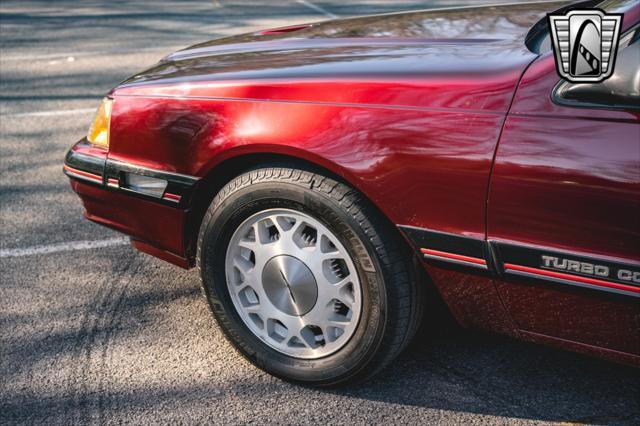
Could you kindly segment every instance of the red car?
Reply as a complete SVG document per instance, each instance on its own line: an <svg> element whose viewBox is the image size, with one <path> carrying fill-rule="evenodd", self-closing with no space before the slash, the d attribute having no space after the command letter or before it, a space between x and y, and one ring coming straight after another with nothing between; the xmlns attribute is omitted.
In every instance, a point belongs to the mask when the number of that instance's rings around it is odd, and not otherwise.
<svg viewBox="0 0 640 426"><path fill-rule="evenodd" d="M640 2L625 0L581 3L623 16L615 73L603 83L570 84L558 77L545 14L578 6L557 2L420 11L353 18L267 30L199 44L173 54L114 88L105 98L88 135L67 153L64 169L84 205L88 219L131 235L135 248L185 268L198 266L211 309L229 340L255 365L281 378L316 385L333 385L370 377L394 359L412 338L429 300L441 297L459 323L639 366L640 362L640 45L639 36Z"/></svg>

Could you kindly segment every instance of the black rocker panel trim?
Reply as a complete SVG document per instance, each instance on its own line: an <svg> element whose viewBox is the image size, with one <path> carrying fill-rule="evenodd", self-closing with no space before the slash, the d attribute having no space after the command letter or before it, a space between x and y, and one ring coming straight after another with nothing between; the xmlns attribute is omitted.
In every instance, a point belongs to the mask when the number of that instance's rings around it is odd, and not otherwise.
<svg viewBox="0 0 640 426"><path fill-rule="evenodd" d="M626 261L619 261L587 255L540 247L498 242L490 242L501 269L498 272L506 277L524 277L561 284L566 284L616 293L640 297L640 262Z"/></svg>
<svg viewBox="0 0 640 426"><path fill-rule="evenodd" d="M403 225L398 226L414 245L425 260L462 267L466 269L471 268L478 270L493 271L493 264L488 245L485 240L409 226Z"/></svg>
<svg viewBox="0 0 640 426"><path fill-rule="evenodd" d="M517 244L483 240L425 229L401 225L399 227L412 243L425 261L441 266L457 269L461 268L469 272L489 272L503 279L529 280L551 283L555 285L566 285L628 296L640 297L640 262L616 260L522 244Z"/></svg>

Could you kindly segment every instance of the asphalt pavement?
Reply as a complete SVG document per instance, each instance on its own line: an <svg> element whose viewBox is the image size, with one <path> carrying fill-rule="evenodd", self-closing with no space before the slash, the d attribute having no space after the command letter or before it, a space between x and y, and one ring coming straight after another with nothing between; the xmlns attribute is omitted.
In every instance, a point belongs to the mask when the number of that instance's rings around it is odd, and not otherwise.
<svg viewBox="0 0 640 426"><path fill-rule="evenodd" d="M1 1L0 10L0 424L26 423L65 424L107 423L402 424L530 424L551 423L640 424L640 373L636 370L582 356L475 331L461 330L434 316L409 349L385 372L369 383L338 390L316 390L288 384L263 373L241 358L224 339L209 311L195 270L185 271L134 251L120 235L82 219L82 206L60 170L66 149L85 133L101 97L115 84L173 51L209 39L265 28L353 15L474 3L462 0L402 1L252 1L248 0L192 1Z"/></svg>

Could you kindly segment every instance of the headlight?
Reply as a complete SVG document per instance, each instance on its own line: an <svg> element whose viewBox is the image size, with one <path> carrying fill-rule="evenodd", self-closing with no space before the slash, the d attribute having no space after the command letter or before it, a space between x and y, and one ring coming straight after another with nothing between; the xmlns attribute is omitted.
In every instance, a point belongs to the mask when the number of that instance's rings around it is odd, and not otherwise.
<svg viewBox="0 0 640 426"><path fill-rule="evenodd" d="M89 129L87 139L92 144L104 148L109 148L109 129L113 100L108 98L104 98L97 112L97 114L92 124Z"/></svg>

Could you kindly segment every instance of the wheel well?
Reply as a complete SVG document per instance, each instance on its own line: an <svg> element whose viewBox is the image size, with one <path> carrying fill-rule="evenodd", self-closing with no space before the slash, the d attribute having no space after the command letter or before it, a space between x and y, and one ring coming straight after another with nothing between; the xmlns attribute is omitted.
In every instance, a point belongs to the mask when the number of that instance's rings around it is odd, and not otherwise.
<svg viewBox="0 0 640 426"><path fill-rule="evenodd" d="M221 163L212 169L204 178L200 180L192 195L192 204L185 231L185 241L189 262L195 259L197 239L202 220L215 195L230 181L241 174L257 168L268 167L288 167L324 175L357 190L356 186L330 170L317 164L296 157L279 154L248 154L234 157ZM399 229L364 193L363 196L379 214L389 227L397 235L398 240L406 254L411 257L415 272L415 277L425 290L423 296L431 311L437 312L448 311L430 276L424 269L415 251L409 242Z"/></svg>
<svg viewBox="0 0 640 426"><path fill-rule="evenodd" d="M203 178L197 184L191 197L191 206L185 231L185 242L186 252L189 259L194 257L196 250L195 246L200 226L205 213L216 194L230 181L241 174L257 168L268 167L288 167L315 173L319 173L352 187L355 187L342 177L324 167L297 157L279 154L247 154L231 158L217 165Z"/></svg>
<svg viewBox="0 0 640 426"><path fill-rule="evenodd" d="M200 180L192 195L192 203L185 231L185 242L187 249L187 256L192 261L195 256L198 232L205 213L216 194L230 181L241 174L257 168L270 167L280 167L293 168L310 172L322 174L357 190L356 186L337 174L326 168L312 162L288 155L259 153L261 154L248 154L234 157L221 163L212 169L204 178ZM411 245L395 224L364 194L362 195L378 213L396 235L407 255L411 257L416 268L416 279L425 280L433 287L430 278L426 276L426 271L420 267L420 262Z"/></svg>

